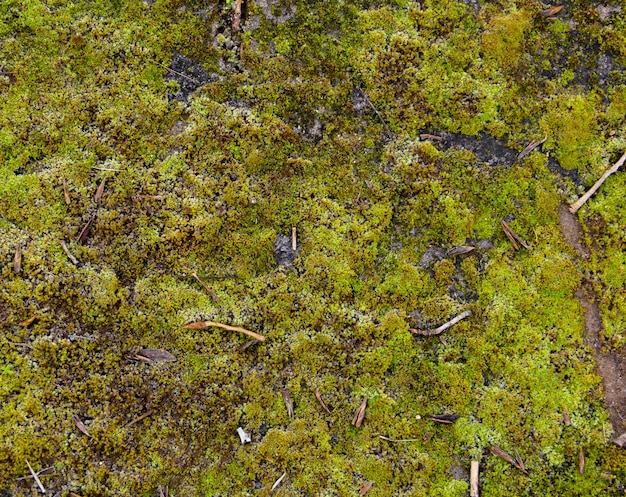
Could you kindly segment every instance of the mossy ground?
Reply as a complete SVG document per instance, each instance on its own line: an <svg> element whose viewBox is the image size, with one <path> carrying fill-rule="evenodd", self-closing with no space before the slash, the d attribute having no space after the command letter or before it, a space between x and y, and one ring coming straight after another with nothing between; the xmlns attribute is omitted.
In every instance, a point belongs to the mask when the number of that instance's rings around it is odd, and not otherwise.
<svg viewBox="0 0 626 497"><path fill-rule="evenodd" d="M0 248L2 255L0 294L0 494L32 495L34 483L14 480L28 473L26 460L35 468L56 467L42 482L59 495L157 495L157 485L169 486L170 495L265 495L284 471L288 475L275 495L355 495L367 480L375 483L368 495L460 496L468 493L467 469L472 458L480 458L483 495L620 495L626 483L626 455L610 443L612 435L591 350L583 344L583 311L573 294L584 278L592 281L600 297L606 347L619 352L626 343L626 182L617 172L579 214L593 255L581 262L562 238L557 219L558 204L576 199L584 188L549 171L547 153L590 186L626 148L626 2L612 2L610 16L585 0L570 1L556 20L543 19L538 1L492 2L475 7L454 0L369 2L245 2L243 32L232 32L233 2L4 0L0 8ZM517 165L492 167L481 164L471 152L444 148L418 136L443 131L473 135L485 133L516 149L547 135L547 142ZM173 97L179 89L169 70L174 51L201 63L211 77L186 103ZM276 234L288 234L295 225L300 249L292 269L277 268L271 255ZM247 337L218 329L188 330L185 323L207 319L242 326L266 335L266 341L241 352ZM435 337L413 338L408 328L436 326L469 308L474 314L445 333L445 345ZM179 362L148 365L127 360L138 346L167 349ZM523 456L529 477L488 453L493 444ZM533 250L515 252L499 226L504 217ZM480 248L457 258L423 257L468 243ZM349 424L363 397L369 398L365 421L359 429ZM459 414L454 425L436 425L427 414ZM75 243L78 233L91 217L95 220L85 245ZM280 392L288 387L296 414L289 419ZM192 278L193 271L202 276L220 299L216 301ZM235 431L240 426L252 435L252 443L242 446ZM19 245L23 255L21 272L15 274L12 260ZM580 447L587 457L584 477L577 473ZM59 243L63 239L80 264L72 265ZM90 439L75 428L74 415L85 421ZM324 413L314 395L317 388L333 413ZM93 197L103 177L108 180L99 204ZM126 425L150 409L153 415L131 426ZM417 441L392 444L378 436ZM64 202L63 182L69 186L70 206ZM565 408L572 424L562 422Z"/></svg>

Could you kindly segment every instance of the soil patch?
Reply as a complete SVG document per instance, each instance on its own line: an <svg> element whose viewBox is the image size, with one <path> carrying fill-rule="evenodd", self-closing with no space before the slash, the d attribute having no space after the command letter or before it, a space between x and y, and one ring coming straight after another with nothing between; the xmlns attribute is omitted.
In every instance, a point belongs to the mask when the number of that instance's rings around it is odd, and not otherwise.
<svg viewBox="0 0 626 497"><path fill-rule="evenodd" d="M617 437L626 431L626 357L616 353L610 353L604 343L601 333L603 326L596 295L589 280L584 280L581 286L574 295L579 301L584 311L585 343L593 349L596 365L596 372L602 379L605 403L614 432ZM585 258L589 257L589 250L582 242L580 225L575 215L571 214L567 206L562 205L559 210L559 221L564 238L574 249L579 256Z"/></svg>

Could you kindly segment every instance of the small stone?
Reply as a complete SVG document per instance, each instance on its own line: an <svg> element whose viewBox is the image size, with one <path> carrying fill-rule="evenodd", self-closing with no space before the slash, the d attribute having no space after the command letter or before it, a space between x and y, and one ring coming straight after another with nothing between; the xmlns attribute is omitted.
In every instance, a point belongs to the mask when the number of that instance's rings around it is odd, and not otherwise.
<svg viewBox="0 0 626 497"><path fill-rule="evenodd" d="M295 251L292 246L292 236L278 234L274 243L274 258L277 265L284 267L291 267L297 255L297 248Z"/></svg>

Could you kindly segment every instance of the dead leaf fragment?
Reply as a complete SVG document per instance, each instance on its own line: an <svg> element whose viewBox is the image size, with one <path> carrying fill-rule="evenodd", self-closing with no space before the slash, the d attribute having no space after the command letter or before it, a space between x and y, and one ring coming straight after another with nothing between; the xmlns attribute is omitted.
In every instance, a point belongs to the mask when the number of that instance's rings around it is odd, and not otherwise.
<svg viewBox="0 0 626 497"><path fill-rule="evenodd" d="M173 355L167 351L158 349L140 349L135 356L136 360L137 359L147 363L168 362L176 362L177 358Z"/></svg>
<svg viewBox="0 0 626 497"><path fill-rule="evenodd" d="M445 424L452 424L457 421L460 417L459 415L453 414L449 415L445 414L443 415L430 415L429 418L433 421Z"/></svg>
<svg viewBox="0 0 626 497"><path fill-rule="evenodd" d="M541 16L545 18L550 18L562 11L564 7L563 5L559 5L559 6L552 7L544 10L541 12Z"/></svg>
<svg viewBox="0 0 626 497"><path fill-rule="evenodd" d="M66 180L64 177L62 181L63 186L63 190L64 198L65 201L68 206L71 204L71 199L69 193L68 185Z"/></svg>
<svg viewBox="0 0 626 497"><path fill-rule="evenodd" d="M90 230L95 220L95 215L94 214L88 221L81 231L77 239L77 243L81 244L85 243L89 235Z"/></svg>
<svg viewBox="0 0 626 497"><path fill-rule="evenodd" d="M14 257L14 272L17 274L21 272L22 262L22 256L21 245L17 245Z"/></svg>
<svg viewBox="0 0 626 497"><path fill-rule="evenodd" d="M293 404L293 402L290 396L287 388L282 389L282 394L287 409L288 415L291 419L294 415Z"/></svg>
<svg viewBox="0 0 626 497"><path fill-rule="evenodd" d="M221 323L209 321L199 321L201 322L196 322L185 325L184 328L189 329L204 329L210 327L219 327L231 331L238 331L246 334L260 341L264 341L265 337L261 335L243 328L231 326Z"/></svg>
<svg viewBox="0 0 626 497"><path fill-rule="evenodd" d="M527 470L523 466L523 462L521 466L520 463L499 447L497 446L492 446L490 450L491 450L492 454L506 461L524 473L528 474ZM519 458L519 455L516 456ZM520 460L521 462L521 457Z"/></svg>
<svg viewBox="0 0 626 497"><path fill-rule="evenodd" d="M33 316L26 320L19 323L18 323L20 326L27 327L34 323L37 319L38 317L37 315L33 315Z"/></svg>
<svg viewBox="0 0 626 497"><path fill-rule="evenodd" d="M529 154L536 148L542 144L547 140L547 135L541 140L536 140L529 143L525 149L521 151L517 158L517 160L519 160Z"/></svg>
<svg viewBox="0 0 626 497"><path fill-rule="evenodd" d="M100 183L97 189L94 199L96 203L98 203L102 197L104 191L106 180L106 178L103 178Z"/></svg>
<svg viewBox="0 0 626 497"><path fill-rule="evenodd" d="M78 415L74 414L73 417L74 422L77 427L82 433L91 438L91 435L84 424L78 416Z"/></svg>
<svg viewBox="0 0 626 497"><path fill-rule="evenodd" d="M374 483L369 481L364 484L359 493L359 494L361 497L367 494L374 484Z"/></svg>
<svg viewBox="0 0 626 497"><path fill-rule="evenodd" d="M584 452L582 447L580 447L579 452L579 472L581 476L583 476L585 471L585 461Z"/></svg>
<svg viewBox="0 0 626 497"><path fill-rule="evenodd" d="M531 250L531 247L518 235L512 230L506 221L502 220L501 224L505 234L513 246L515 250L520 250L520 245L527 249L527 250Z"/></svg>
<svg viewBox="0 0 626 497"><path fill-rule="evenodd" d="M565 407L563 410L563 419L565 426L570 426L571 424L571 422L568 411Z"/></svg>
<svg viewBox="0 0 626 497"><path fill-rule="evenodd" d="M446 255L449 257L460 255L473 251L476 248L473 246L459 246L461 247L456 247L448 251Z"/></svg>
<svg viewBox="0 0 626 497"><path fill-rule="evenodd" d="M365 397L362 402L359 408L357 409L355 413L351 424L356 427L359 428L362 424L364 420L367 404L368 399Z"/></svg>

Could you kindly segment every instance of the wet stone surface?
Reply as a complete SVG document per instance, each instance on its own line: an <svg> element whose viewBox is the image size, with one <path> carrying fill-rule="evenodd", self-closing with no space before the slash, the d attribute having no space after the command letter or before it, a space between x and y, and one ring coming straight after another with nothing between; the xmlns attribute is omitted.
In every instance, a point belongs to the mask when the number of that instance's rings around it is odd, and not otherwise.
<svg viewBox="0 0 626 497"><path fill-rule="evenodd" d="M297 249L293 251L291 235L289 236L278 234L274 243L274 260L279 267L291 267L297 255Z"/></svg>
<svg viewBox="0 0 626 497"><path fill-rule="evenodd" d="M177 82L180 88L177 94L172 96L178 101L187 102L191 94L199 88L209 82L216 79L209 75L203 67L198 62L188 58L173 50L173 58L168 72L165 77L166 80L173 80Z"/></svg>

